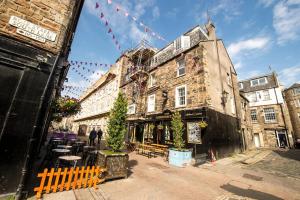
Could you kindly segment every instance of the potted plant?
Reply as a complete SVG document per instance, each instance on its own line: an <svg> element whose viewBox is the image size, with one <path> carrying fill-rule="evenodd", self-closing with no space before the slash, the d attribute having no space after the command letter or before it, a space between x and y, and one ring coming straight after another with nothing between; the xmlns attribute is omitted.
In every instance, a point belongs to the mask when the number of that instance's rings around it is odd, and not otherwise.
<svg viewBox="0 0 300 200"><path fill-rule="evenodd" d="M200 121L199 124L198 124L201 129L203 129L207 127L208 125L206 121Z"/></svg>
<svg viewBox="0 0 300 200"><path fill-rule="evenodd" d="M107 172L106 179L111 179L118 178L127 177L128 161L129 157L127 153L123 151L125 134L126 132L126 120L127 106L127 102L123 94L119 93L117 98L111 111L108 123L108 137L106 141L109 148L109 150L103 150L98 152L97 161L97 165L106 168Z"/></svg>
<svg viewBox="0 0 300 200"><path fill-rule="evenodd" d="M183 124L180 113L177 111L172 115L171 128L173 130L174 144L174 148L169 149L169 164L180 167L183 167L191 162L192 158L192 151L184 148L185 146L185 142L183 139L184 124Z"/></svg>

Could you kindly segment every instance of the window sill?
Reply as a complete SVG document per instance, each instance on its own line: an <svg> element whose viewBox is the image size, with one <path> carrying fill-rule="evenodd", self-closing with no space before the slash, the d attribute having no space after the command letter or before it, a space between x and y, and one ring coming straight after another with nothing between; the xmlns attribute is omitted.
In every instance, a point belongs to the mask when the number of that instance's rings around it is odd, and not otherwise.
<svg viewBox="0 0 300 200"><path fill-rule="evenodd" d="M181 75L177 75L176 78L178 78L186 75L187 74L183 74Z"/></svg>
<svg viewBox="0 0 300 200"><path fill-rule="evenodd" d="M275 121L265 121L265 124L277 124L279 122Z"/></svg>
<svg viewBox="0 0 300 200"><path fill-rule="evenodd" d="M183 108L187 106L185 105L179 105L175 106L175 108Z"/></svg>

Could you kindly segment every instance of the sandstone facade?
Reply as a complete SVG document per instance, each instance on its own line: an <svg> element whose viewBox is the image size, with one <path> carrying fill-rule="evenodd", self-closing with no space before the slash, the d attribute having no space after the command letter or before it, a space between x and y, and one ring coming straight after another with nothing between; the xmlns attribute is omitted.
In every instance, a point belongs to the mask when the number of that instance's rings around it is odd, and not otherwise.
<svg viewBox="0 0 300 200"><path fill-rule="evenodd" d="M295 140L300 140L300 84L296 83L284 91L285 101L286 101L289 112L290 117L293 128Z"/></svg>
<svg viewBox="0 0 300 200"><path fill-rule="evenodd" d="M0 0L0 34L20 40L24 42L35 46L36 47L45 49L53 53L57 54L62 47L65 38L64 37L70 22L70 20L76 1L72 0ZM9 24L9 20L10 20L12 16L15 16L39 26L46 29L56 33L55 41L51 41L47 40L44 42L40 42L27 37L17 33L17 28Z"/></svg>

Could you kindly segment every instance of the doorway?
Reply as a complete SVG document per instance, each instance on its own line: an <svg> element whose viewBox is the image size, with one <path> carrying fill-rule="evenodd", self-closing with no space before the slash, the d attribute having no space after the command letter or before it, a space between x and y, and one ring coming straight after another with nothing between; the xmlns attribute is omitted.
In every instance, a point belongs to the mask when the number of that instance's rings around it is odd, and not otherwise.
<svg viewBox="0 0 300 200"><path fill-rule="evenodd" d="M288 146L287 141L286 132L284 131L276 131L277 139L278 147L283 147L283 148Z"/></svg>
<svg viewBox="0 0 300 200"><path fill-rule="evenodd" d="M261 147L259 133L254 133L254 139L255 147L257 148Z"/></svg>

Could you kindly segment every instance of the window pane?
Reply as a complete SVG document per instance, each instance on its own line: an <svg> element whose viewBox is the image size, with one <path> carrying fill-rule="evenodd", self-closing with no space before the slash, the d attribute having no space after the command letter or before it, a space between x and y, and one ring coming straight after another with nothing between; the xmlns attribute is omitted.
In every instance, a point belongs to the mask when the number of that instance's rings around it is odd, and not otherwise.
<svg viewBox="0 0 300 200"><path fill-rule="evenodd" d="M185 103L185 87L182 87L177 89L178 93L178 98L177 96L178 100L178 105L185 105L186 101Z"/></svg>
<svg viewBox="0 0 300 200"><path fill-rule="evenodd" d="M254 123L255 122L257 121L257 114L255 109L254 109L250 111L251 119Z"/></svg>
<svg viewBox="0 0 300 200"><path fill-rule="evenodd" d="M177 68L178 72L178 76L185 74L185 63L184 59L182 59L178 61L177 62L178 70Z"/></svg>
<svg viewBox="0 0 300 200"><path fill-rule="evenodd" d="M265 108L264 111L265 117L265 121L268 122L272 122L276 121L276 119L275 110L272 108Z"/></svg>
<svg viewBox="0 0 300 200"><path fill-rule="evenodd" d="M266 83L266 79L265 78L261 78L260 80L259 78L259 84L265 84Z"/></svg>
<svg viewBox="0 0 300 200"><path fill-rule="evenodd" d="M264 90L266 91L263 91L263 98L265 101L270 100L270 94L268 90Z"/></svg>

